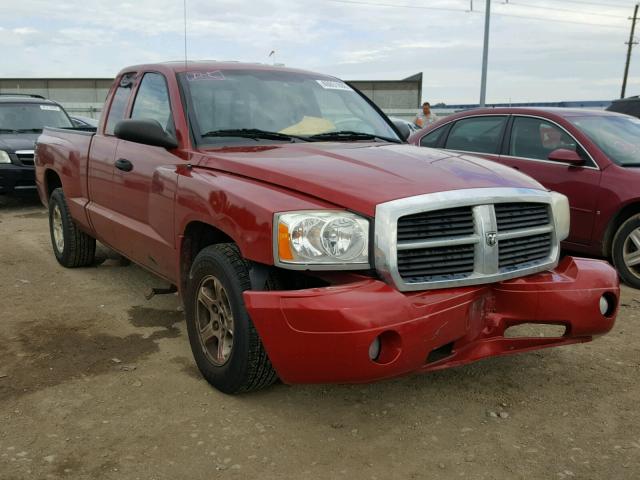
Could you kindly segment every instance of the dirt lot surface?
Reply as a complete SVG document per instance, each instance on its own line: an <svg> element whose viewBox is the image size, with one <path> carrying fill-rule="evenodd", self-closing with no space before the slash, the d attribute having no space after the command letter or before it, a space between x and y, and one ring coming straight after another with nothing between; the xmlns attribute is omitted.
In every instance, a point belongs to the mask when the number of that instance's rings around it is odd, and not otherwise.
<svg viewBox="0 0 640 480"><path fill-rule="evenodd" d="M136 266L122 266L110 258L94 268L65 270L56 263L50 248L46 213L33 195L0 199L0 479L209 479L216 478L305 479L428 479L640 479L640 292L624 288L623 306L614 332L591 343L484 361L467 367L369 385L331 386L277 386L256 394L232 397L217 393L199 375L191 358L179 298L171 294L145 301L143 290L160 282Z"/></svg>

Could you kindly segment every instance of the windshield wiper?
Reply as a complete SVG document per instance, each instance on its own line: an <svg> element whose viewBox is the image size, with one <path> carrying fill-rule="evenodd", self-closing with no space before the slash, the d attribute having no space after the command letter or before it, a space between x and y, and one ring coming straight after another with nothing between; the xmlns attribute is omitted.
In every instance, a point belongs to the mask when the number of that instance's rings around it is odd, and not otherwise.
<svg viewBox="0 0 640 480"><path fill-rule="evenodd" d="M326 132L309 136L308 139L315 140L327 140L331 139L344 140L357 140L380 139L388 142L397 143L401 143L400 140L369 133L345 130L337 131Z"/></svg>
<svg viewBox="0 0 640 480"><path fill-rule="evenodd" d="M210 131L200 135L203 137L235 137L248 138L256 140L264 139L291 141L297 140L308 141L306 138L299 136L286 134L258 129L223 129L221 130Z"/></svg>
<svg viewBox="0 0 640 480"><path fill-rule="evenodd" d="M0 128L0 133L17 133L17 130L12 129Z"/></svg>
<svg viewBox="0 0 640 480"><path fill-rule="evenodd" d="M17 133L40 133L44 130L41 128L32 128L30 129L20 129L14 131Z"/></svg>

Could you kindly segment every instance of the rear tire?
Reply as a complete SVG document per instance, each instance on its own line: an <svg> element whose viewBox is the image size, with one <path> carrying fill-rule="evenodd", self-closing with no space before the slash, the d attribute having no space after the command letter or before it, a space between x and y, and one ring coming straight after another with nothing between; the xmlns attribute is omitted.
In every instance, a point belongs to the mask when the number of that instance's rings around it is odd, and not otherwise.
<svg viewBox="0 0 640 480"><path fill-rule="evenodd" d="M238 249L234 244L227 243L209 246L200 251L193 262L188 279L185 297L185 311L190 345L197 365L204 378L213 386L224 393L233 394L258 390L273 384L277 379L277 375L269 359L262 343L244 305L243 292L251 288L248 262L242 258Z"/></svg>
<svg viewBox="0 0 640 480"><path fill-rule="evenodd" d="M52 193L49 200L49 221L51 240L54 254L58 262L63 266L69 268L88 266L93 264L95 257L96 243L95 239L84 232L78 229L71 216L68 209L62 188L56 188Z"/></svg>
<svg viewBox="0 0 640 480"><path fill-rule="evenodd" d="M619 228L614 237L612 245L612 256L613 262L623 282L628 285L634 288L640 288L640 215L635 215L626 220Z"/></svg>

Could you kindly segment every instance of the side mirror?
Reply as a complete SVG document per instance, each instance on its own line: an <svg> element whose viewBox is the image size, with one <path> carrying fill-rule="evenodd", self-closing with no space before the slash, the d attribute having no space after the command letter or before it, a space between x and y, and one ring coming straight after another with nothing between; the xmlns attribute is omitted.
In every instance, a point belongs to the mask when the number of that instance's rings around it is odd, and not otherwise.
<svg viewBox="0 0 640 480"><path fill-rule="evenodd" d="M167 148L174 148L178 147L176 139L166 133L158 121L154 120L144 120L126 119L119 122L115 125L114 133L116 137L120 139L148 145L157 146Z"/></svg>
<svg viewBox="0 0 640 480"><path fill-rule="evenodd" d="M412 133L410 128L405 121L393 119L392 122L396 128L399 132L402 139L402 140L406 141Z"/></svg>
<svg viewBox="0 0 640 480"><path fill-rule="evenodd" d="M567 149L559 148L549 153L548 158L550 160L565 163L572 165L579 165L585 162L576 151Z"/></svg>

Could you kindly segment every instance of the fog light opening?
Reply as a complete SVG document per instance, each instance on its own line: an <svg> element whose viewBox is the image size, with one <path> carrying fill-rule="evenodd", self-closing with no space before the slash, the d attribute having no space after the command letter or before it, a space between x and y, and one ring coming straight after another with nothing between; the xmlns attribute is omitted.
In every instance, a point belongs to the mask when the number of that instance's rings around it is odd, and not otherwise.
<svg viewBox="0 0 640 480"><path fill-rule="evenodd" d="M617 302L615 295L609 292L608 292L600 297L599 304L599 309L601 314L605 317L611 317L616 310Z"/></svg>
<svg viewBox="0 0 640 480"><path fill-rule="evenodd" d="M370 360L378 364L384 365L389 364L397 360L401 353L401 336L395 331L390 330L384 332L374 339L370 345L368 353Z"/></svg>
<svg viewBox="0 0 640 480"><path fill-rule="evenodd" d="M370 360L375 361L379 358L381 347L380 337L376 337L372 342L369 347L369 351L368 352Z"/></svg>

